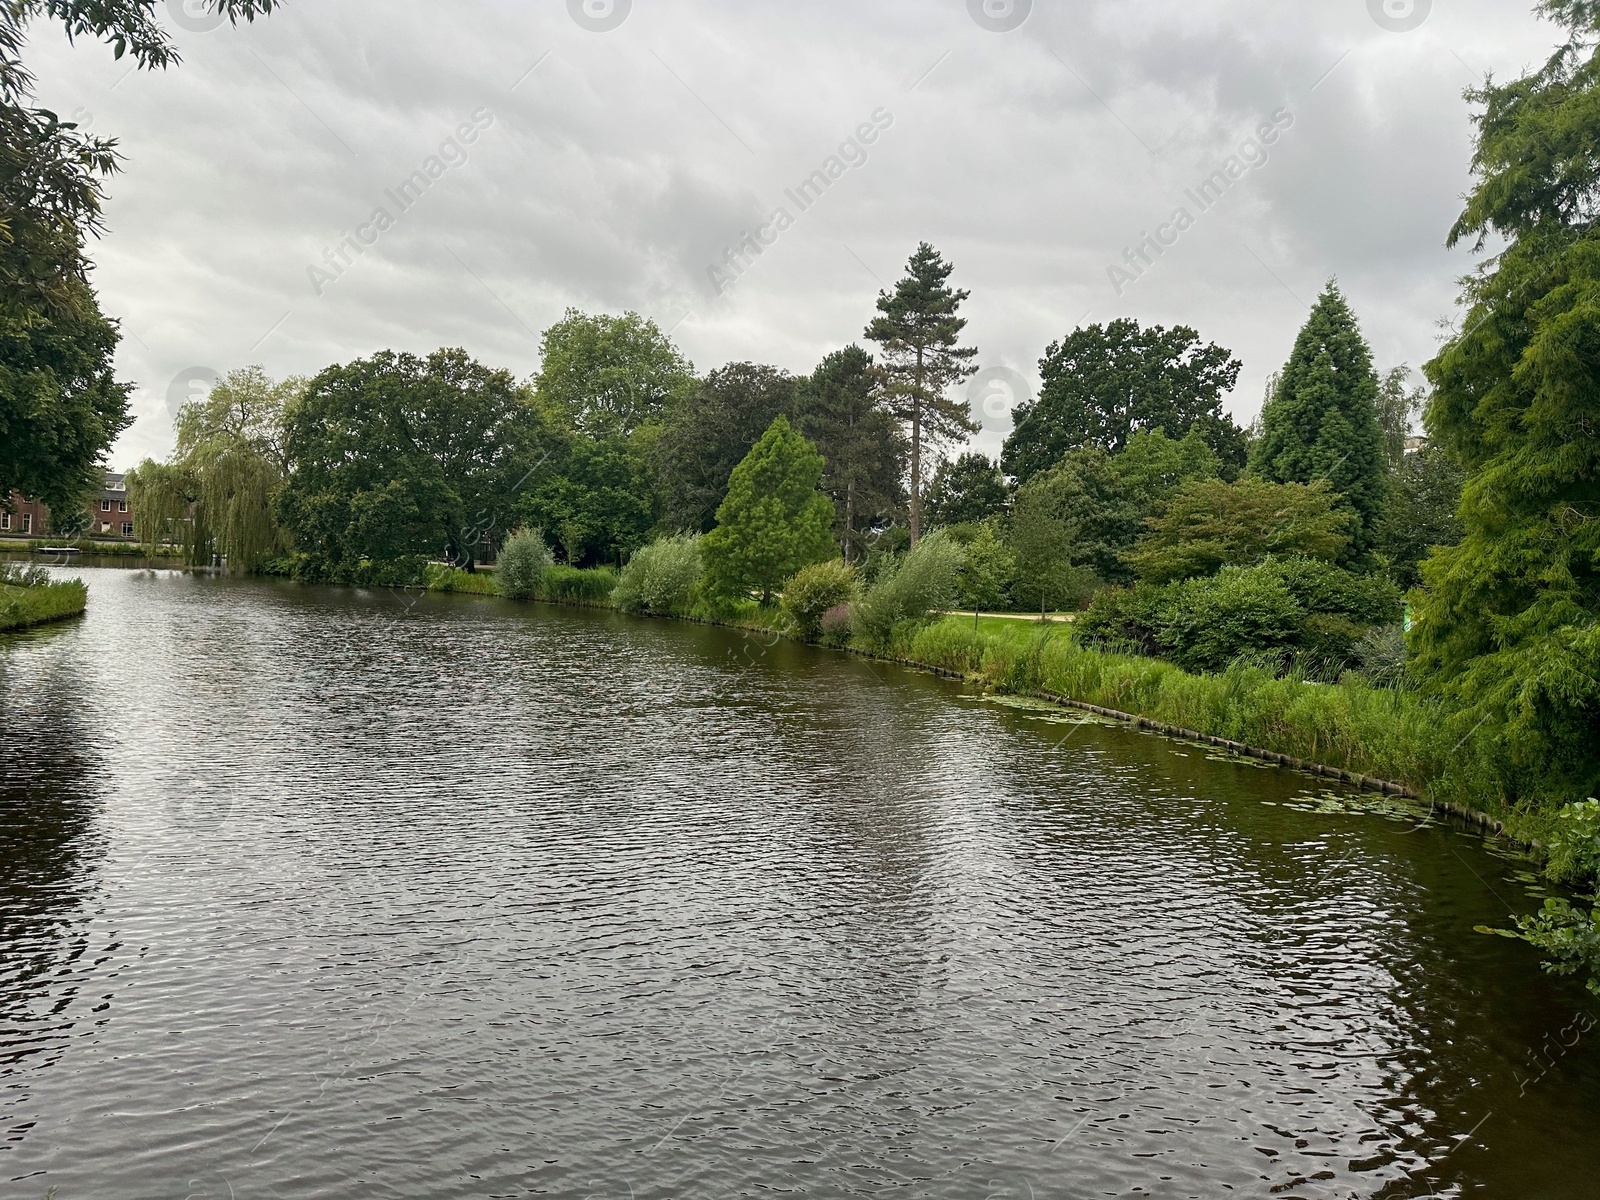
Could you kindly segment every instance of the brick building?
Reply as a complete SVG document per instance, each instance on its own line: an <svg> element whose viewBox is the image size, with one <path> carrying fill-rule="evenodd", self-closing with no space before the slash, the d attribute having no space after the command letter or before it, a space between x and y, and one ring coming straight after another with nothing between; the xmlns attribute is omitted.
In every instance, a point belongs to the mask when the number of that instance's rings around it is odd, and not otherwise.
<svg viewBox="0 0 1600 1200"><path fill-rule="evenodd" d="M134 537L133 517L128 502L125 477L122 473L105 471L103 487L88 500L86 510L87 522L80 536L109 540L132 541ZM0 510L0 537L19 537L42 538L53 532L48 508L40 502L12 493L10 511Z"/></svg>

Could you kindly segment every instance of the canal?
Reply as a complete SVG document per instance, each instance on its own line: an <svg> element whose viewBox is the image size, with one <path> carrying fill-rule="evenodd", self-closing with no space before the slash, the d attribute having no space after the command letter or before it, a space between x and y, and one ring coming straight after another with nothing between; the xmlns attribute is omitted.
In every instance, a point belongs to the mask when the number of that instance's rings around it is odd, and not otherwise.
<svg viewBox="0 0 1600 1200"><path fill-rule="evenodd" d="M74 568L92 587L86 618L0 638L0 1194L25 1198L302 1198L875 1196L938 1197L1578 1197L1600 1190L1600 1004L1572 982L1543 975L1529 947L1473 931L1539 903L1527 863L1470 831L1370 795L1038 707L1002 702L916 672L722 629L478 598L322 588L165 571Z"/></svg>

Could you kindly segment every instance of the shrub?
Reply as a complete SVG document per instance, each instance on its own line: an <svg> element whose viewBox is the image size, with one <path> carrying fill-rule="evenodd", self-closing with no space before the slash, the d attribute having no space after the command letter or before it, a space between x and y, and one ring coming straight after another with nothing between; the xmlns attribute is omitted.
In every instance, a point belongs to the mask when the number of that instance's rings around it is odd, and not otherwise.
<svg viewBox="0 0 1600 1200"><path fill-rule="evenodd" d="M1303 625L1304 611L1281 582L1265 572L1230 567L1211 578L1195 579L1172 585L1162 608L1163 625L1157 637L1165 656L1189 671L1221 670L1240 655L1273 655L1297 639Z"/></svg>
<svg viewBox="0 0 1600 1200"><path fill-rule="evenodd" d="M1378 686L1397 686L1405 679L1406 649L1403 627L1398 623L1369 628L1353 649L1353 657L1362 676L1368 683Z"/></svg>
<svg viewBox="0 0 1600 1200"><path fill-rule="evenodd" d="M617 583L617 573L610 567L583 569L565 565L554 565L544 569L538 592L538 598L565 603L602 605L608 602Z"/></svg>
<svg viewBox="0 0 1600 1200"><path fill-rule="evenodd" d="M1343 617L1363 626L1396 622L1402 615L1403 601L1400 591L1389 578L1379 575L1359 575L1328 563L1298 556L1266 560L1261 569L1275 576L1306 611Z"/></svg>
<svg viewBox="0 0 1600 1200"><path fill-rule="evenodd" d="M1160 633L1164 626L1161 608L1167 589L1142 585L1132 588L1106 588L1097 593L1086 611L1076 622L1075 629L1081 642L1112 651L1153 656L1161 652Z"/></svg>
<svg viewBox="0 0 1600 1200"><path fill-rule="evenodd" d="M625 612L661 615L681 615L687 612L703 573L699 535L681 534L656 541L634 553L618 577L612 597L614 605Z"/></svg>
<svg viewBox="0 0 1600 1200"><path fill-rule="evenodd" d="M889 646L894 628L899 622L924 620L932 611L951 607L963 558L962 549L940 530L923 537L898 563L883 568L877 582L853 608L852 623L856 636L875 649Z"/></svg>
<svg viewBox="0 0 1600 1200"><path fill-rule="evenodd" d="M46 568L39 565L0 561L0 586L23 588L29 588L45 586L51 582L51 576Z"/></svg>
<svg viewBox="0 0 1600 1200"><path fill-rule="evenodd" d="M1564 883L1593 886L1600 883L1600 801L1592 797L1582 802L1567 805L1558 813L1548 840L1548 856L1547 873L1551 878Z"/></svg>
<svg viewBox="0 0 1600 1200"><path fill-rule="evenodd" d="M851 605L841 604L833 607L823 614L820 621L820 640L826 644L843 646L848 643L851 630Z"/></svg>
<svg viewBox="0 0 1600 1200"><path fill-rule="evenodd" d="M544 571L553 565L553 557L540 530L519 529L510 536L497 557L496 576L501 593L511 599L526 600L535 597L539 590Z"/></svg>
<svg viewBox="0 0 1600 1200"><path fill-rule="evenodd" d="M828 613L856 599L859 590L854 568L841 560L836 559L804 567L788 580L781 597L781 606L799 636L808 641L815 641L820 637L824 619Z"/></svg>

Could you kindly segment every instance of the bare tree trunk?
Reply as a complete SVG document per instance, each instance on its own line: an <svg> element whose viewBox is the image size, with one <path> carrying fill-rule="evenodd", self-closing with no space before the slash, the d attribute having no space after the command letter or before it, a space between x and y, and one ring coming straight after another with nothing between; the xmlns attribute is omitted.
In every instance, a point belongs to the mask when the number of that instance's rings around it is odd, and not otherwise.
<svg viewBox="0 0 1600 1200"><path fill-rule="evenodd" d="M911 545L915 546L920 537L921 529L921 492L920 466L921 458L920 425L924 380L923 352L920 346L917 351L915 389L912 399L912 422L910 516L910 531Z"/></svg>
<svg viewBox="0 0 1600 1200"><path fill-rule="evenodd" d="M854 535L853 512L853 479L847 483L846 494L846 514L844 543L842 548L845 561L848 563L853 561L853 541Z"/></svg>

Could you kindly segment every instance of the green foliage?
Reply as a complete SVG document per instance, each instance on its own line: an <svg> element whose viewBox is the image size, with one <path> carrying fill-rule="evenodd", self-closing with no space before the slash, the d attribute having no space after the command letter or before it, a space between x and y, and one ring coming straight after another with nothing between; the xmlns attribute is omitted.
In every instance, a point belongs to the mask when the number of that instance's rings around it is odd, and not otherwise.
<svg viewBox="0 0 1600 1200"><path fill-rule="evenodd" d="M703 574L699 534L681 534L658 540L636 552L621 571L612 595L614 605L625 612L661 615L682 615L688 611Z"/></svg>
<svg viewBox="0 0 1600 1200"><path fill-rule="evenodd" d="M1136 431L1128 438L1126 446L1109 460L1111 467L1122 483L1129 499L1139 513L1148 516L1186 483L1218 478L1222 473L1223 462L1195 428L1175 441L1160 428Z"/></svg>
<svg viewBox="0 0 1600 1200"><path fill-rule="evenodd" d="M857 600L859 585L854 568L842 560L835 559L809 565L796 573L786 584L780 600L782 609L798 636L807 641L816 641L821 636L823 619L831 611Z"/></svg>
<svg viewBox="0 0 1600 1200"><path fill-rule="evenodd" d="M927 500L929 522L932 527L945 527L956 524L981 522L1005 512L1009 492L1003 477L988 456L978 452L966 452L954 460L942 459L934 471Z"/></svg>
<svg viewBox="0 0 1600 1200"><path fill-rule="evenodd" d="M659 423L666 413L694 384L693 366L653 322L630 311L619 317L587 314L568 308L563 320L545 330L541 339L541 368L535 380L536 393L545 412L560 423L594 437L619 436L625 438L644 423Z"/></svg>
<svg viewBox="0 0 1600 1200"><path fill-rule="evenodd" d="M1592 797L1581 802L1569 804L1558 812L1546 844L1548 859L1546 873L1556 881L1577 886L1600 887L1600 801Z"/></svg>
<svg viewBox="0 0 1600 1200"><path fill-rule="evenodd" d="M1349 541L1350 518L1336 508L1337 499L1326 484L1277 484L1246 478L1231 484L1218 480L1200 480L1180 486L1157 517L1152 517L1126 560L1144 581L1160 582L1210 574L1227 565L1252 565L1274 555L1295 555L1324 560L1335 560Z"/></svg>
<svg viewBox="0 0 1600 1200"><path fill-rule="evenodd" d="M904 485L909 448L892 412L879 399L872 357L856 345L828 354L810 375L798 381L796 428L819 449L826 466L819 486L835 505L834 537L848 561L859 561L866 555L871 532L899 520L905 505Z"/></svg>
<svg viewBox="0 0 1600 1200"><path fill-rule="evenodd" d="M47 586L51 581L51 576L48 570L41 565L20 563L0 560L0 586L15 588L33 588Z"/></svg>
<svg viewBox="0 0 1600 1200"><path fill-rule="evenodd" d="M924 441L937 445L978 431L964 404L945 395L948 389L972 375L976 348L959 346L959 337L967 322L957 312L970 293L949 287L948 281L953 269L928 242L921 242L908 261L906 274L891 292L880 292L877 302L878 315L868 324L864 336L882 347L878 372L887 404L896 417L908 426L910 446L909 476L911 485L910 532L913 543L920 537L922 528L922 454Z"/></svg>
<svg viewBox="0 0 1600 1200"><path fill-rule="evenodd" d="M1563 898L1548 898L1539 913L1517 918L1517 935L1547 955L1543 967L1548 973L1565 976L1588 974L1587 989L1600 997L1600 906L1586 911Z"/></svg>
<svg viewBox="0 0 1600 1200"><path fill-rule="evenodd" d="M102 461L118 434L132 422L127 411L131 385L115 381L113 359L119 337L116 323L102 315L88 286L79 284L70 289L75 309L52 316L0 315L0 503L7 503L13 490L37 499L61 514L81 509L89 494L102 485Z"/></svg>
<svg viewBox="0 0 1600 1200"><path fill-rule="evenodd" d="M553 433L548 439L549 450L519 489L512 506L525 523L553 531L569 565L596 564L619 558L644 545L656 523L653 493L655 471L652 462L661 428L646 423L629 436L605 433L595 437L569 430Z"/></svg>
<svg viewBox="0 0 1600 1200"><path fill-rule="evenodd" d="M1388 562L1391 575L1402 588L1421 586L1421 564L1435 547L1452 547L1460 541L1463 529L1456 513L1460 502L1465 475L1441 444L1430 442L1414 452L1406 454L1391 478L1391 496L1378 528L1378 549Z"/></svg>
<svg viewBox="0 0 1600 1200"><path fill-rule="evenodd" d="M1077 627L1084 641L1128 652L1160 655L1192 671L1218 671L1242 656L1279 669L1297 655L1309 674L1333 678L1354 661L1356 647L1371 626L1397 621L1402 606L1397 588L1383 577L1359 576L1322 561L1291 558L1270 560L1254 567L1226 567L1216 574L1162 585L1143 583L1130 590L1108 590L1097 595Z"/></svg>
<svg viewBox="0 0 1600 1200"><path fill-rule="evenodd" d="M231 567L252 571L289 551L290 539L277 520L277 501L290 467L284 447L284 422L304 391L305 381L294 377L275 384L258 365L233 371L203 400L187 402L177 416L177 446L169 464L156 464L147 459L128 476L129 501L137 532L148 551L163 543L181 545L189 562L209 562L213 553L225 556Z"/></svg>
<svg viewBox="0 0 1600 1200"><path fill-rule="evenodd" d="M1163 429L1169 438L1180 439L1194 429L1223 463L1236 470L1243 465L1244 436L1221 411L1221 397L1233 388L1242 365L1227 350L1214 344L1202 344L1197 333L1188 327L1142 329L1137 321L1125 318L1073 330L1066 338L1050 344L1039 364L1044 384L1037 402L1017 407L1014 429L1006 440L1000 465L1022 484L1054 466L1069 451L1091 442L1112 453L1120 451L1137 431Z"/></svg>
<svg viewBox="0 0 1600 1200"><path fill-rule="evenodd" d="M922 621L932 612L952 607L964 558L962 548L943 531L935 531L920 540L903 558L886 567L851 612L854 635L869 647L880 649L889 645L895 628L902 623Z"/></svg>
<svg viewBox="0 0 1600 1200"><path fill-rule="evenodd" d="M544 572L553 565L553 557L541 531L524 529L514 531L499 552L496 562L495 575L500 593L509 598L523 600L534 598L538 592Z"/></svg>
<svg viewBox="0 0 1600 1200"><path fill-rule="evenodd" d="M716 508L726 493L731 472L779 414L793 416L796 405L796 380L778 368L745 362L729 364L714 371L693 387L671 412L661 435L657 457L663 503L662 523L669 529L706 532L714 525Z"/></svg>
<svg viewBox="0 0 1600 1200"><path fill-rule="evenodd" d="M584 569L558 564L544 569L536 598L555 602L598 606L608 604L619 577L615 569L608 567Z"/></svg>
<svg viewBox="0 0 1600 1200"><path fill-rule="evenodd" d="M82 581L72 580L50 582L46 571L42 580L28 570L16 571L0 568L0 631L40 624L79 614L86 608L87 587Z"/></svg>
<svg viewBox="0 0 1600 1200"><path fill-rule="evenodd" d="M975 612L986 610L992 611L1004 608L1009 600L1011 586L1016 576L1016 559L988 523L980 527L975 537L966 542L962 567L958 577L958 600L961 605L973 608Z"/></svg>
<svg viewBox="0 0 1600 1200"><path fill-rule="evenodd" d="M362 564L436 558L467 568L496 531L510 526L514 503L548 452L550 431L508 373L483 367L458 349L441 350L424 359L389 351L320 372L285 418L285 451L292 470L279 498L279 514L300 550L299 573L314 578L355 578Z"/></svg>
<svg viewBox="0 0 1600 1200"><path fill-rule="evenodd" d="M1405 680L1406 658L1405 638L1402 625L1396 623L1372 627L1365 632L1352 649L1352 654L1362 678L1374 686L1401 686Z"/></svg>
<svg viewBox="0 0 1600 1200"><path fill-rule="evenodd" d="M1594 197L1600 185L1600 145L1593 134L1600 115L1600 58L1594 5L1546 3L1546 11L1569 27L1569 41L1541 68L1504 84L1490 82L1468 94L1481 107L1474 164L1476 181L1450 240L1496 241L1497 251L1464 286L1462 328L1424 368L1435 389L1425 419L1430 435L1467 473L1459 510L1463 538L1423 563L1425 590L1416 603L1412 640L1417 678L1455 707L1457 731L1487 725L1501 741L1513 795L1568 802L1592 795L1600 784L1600 429L1600 231L1594 223Z"/></svg>
<svg viewBox="0 0 1600 1200"><path fill-rule="evenodd" d="M728 494L717 510L717 526L702 542L710 592L733 598L759 590L764 604L800 567L832 557L831 535L834 515L832 502L816 490L824 467L819 453L779 415L730 476Z"/></svg>
<svg viewBox="0 0 1600 1200"><path fill-rule="evenodd" d="M496 595L501 594L496 575L484 572L470 572L443 564L429 562L424 569L423 584L428 591L485 595Z"/></svg>
<svg viewBox="0 0 1600 1200"><path fill-rule="evenodd" d="M1339 505L1357 518L1342 557L1350 563L1358 560L1375 546L1377 523L1386 500L1385 439L1378 418L1379 385L1369 348L1345 297L1330 279L1301 329L1289 360L1278 378L1277 390L1262 408L1262 435L1253 452L1250 469L1255 477L1279 483L1326 483L1339 498Z"/></svg>

